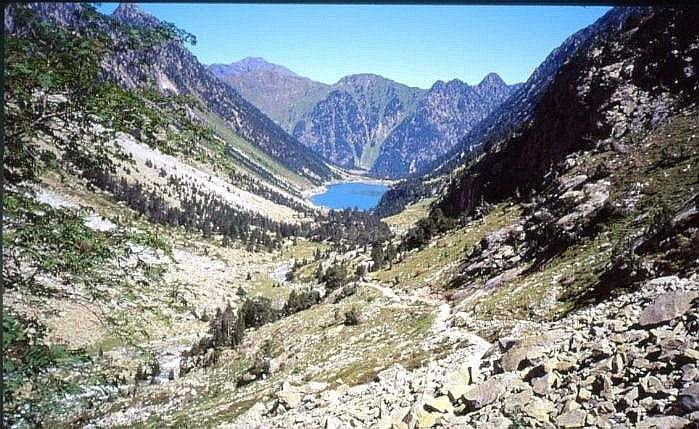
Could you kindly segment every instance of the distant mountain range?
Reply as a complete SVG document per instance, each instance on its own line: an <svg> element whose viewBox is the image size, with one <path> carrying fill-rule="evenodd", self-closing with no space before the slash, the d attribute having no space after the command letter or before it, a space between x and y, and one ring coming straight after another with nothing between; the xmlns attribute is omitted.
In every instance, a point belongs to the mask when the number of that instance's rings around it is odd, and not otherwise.
<svg viewBox="0 0 699 429"><path fill-rule="evenodd" d="M298 75L285 67L267 62L261 58L246 58L228 65L214 64L208 67L212 73L227 83L305 145L326 158L344 167L365 169L382 176L397 177L420 171L451 150L472 127L496 108L520 85L507 85L497 74L491 73L477 85L471 86L458 80L447 82L438 81L429 90L410 87L375 74L361 74L346 76L333 85L324 84Z"/></svg>

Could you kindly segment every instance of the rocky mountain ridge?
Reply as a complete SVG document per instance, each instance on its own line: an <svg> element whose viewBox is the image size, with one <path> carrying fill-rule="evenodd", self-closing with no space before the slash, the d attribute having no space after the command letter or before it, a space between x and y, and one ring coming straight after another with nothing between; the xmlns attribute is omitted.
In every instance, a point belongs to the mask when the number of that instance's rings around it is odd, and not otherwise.
<svg viewBox="0 0 699 429"><path fill-rule="evenodd" d="M260 57L246 57L239 61L229 64L212 64L208 66L209 70L218 78L224 78L230 76L255 72L260 72L264 71L268 72L272 72L279 75L291 76L295 76L297 75L286 67L270 63Z"/></svg>
<svg viewBox="0 0 699 429"><path fill-rule="evenodd" d="M446 82L437 81L419 101L414 112L397 126L385 140L372 171L391 176L421 171L428 165L451 150L470 129L477 124L508 98L511 92L517 90L518 85L508 86L496 73L489 73L478 85L470 86L458 80Z"/></svg>
<svg viewBox="0 0 699 429"><path fill-rule="evenodd" d="M420 170L452 148L463 134L488 114L519 86L507 86L495 73L488 74L481 83L471 86L457 80L448 83L437 82L428 90L409 87L374 74L362 74L346 76L331 86L292 74L278 73L265 66L244 73L234 72L219 76L288 130L301 142L326 158L345 167L366 169L376 174L390 176L401 176Z"/></svg>
<svg viewBox="0 0 699 429"><path fill-rule="evenodd" d="M492 201L514 191L533 187L542 181L546 172L568 154L580 150L593 148L595 144L612 145L619 150L634 141L633 131L654 127L674 111L695 102L690 94L697 94L697 76L691 64L697 56L697 33L691 30L692 10L615 9L602 18L602 22L613 22L586 42L561 67L537 104L530 122L514 136L494 146L452 184L441 206L445 213L452 215L471 210L482 198ZM672 52L668 58L660 58L659 48Z"/></svg>

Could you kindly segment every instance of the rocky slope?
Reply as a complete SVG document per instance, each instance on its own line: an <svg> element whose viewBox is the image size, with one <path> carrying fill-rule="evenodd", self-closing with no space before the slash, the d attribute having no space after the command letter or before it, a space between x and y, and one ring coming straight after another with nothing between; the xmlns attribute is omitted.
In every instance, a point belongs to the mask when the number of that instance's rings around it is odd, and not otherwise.
<svg viewBox="0 0 699 429"><path fill-rule="evenodd" d="M511 92L517 90L518 85L508 86L496 73L490 73L476 86L470 86L458 80L435 83L419 101L414 112L397 126L385 140L381 147L379 155L372 167L372 171L381 175L398 176L421 171L428 165L451 150L454 145L477 124L508 98Z"/></svg>
<svg viewBox="0 0 699 429"><path fill-rule="evenodd" d="M278 161L316 182L334 177L333 173L321 159L301 145L230 87L216 78L179 42L174 42L152 49L116 54L102 63L103 67L108 78L116 80L126 88L136 88L143 82L154 81L162 91L183 95L192 95L202 100L210 109L221 117L240 135L274 157ZM118 22L136 26L152 26L160 21L144 13L133 4L121 4L111 15Z"/></svg>
<svg viewBox="0 0 699 429"><path fill-rule="evenodd" d="M282 66L269 63L261 58L247 58L227 65L219 64L213 64L208 67L213 74L231 86L247 100L256 106L290 134L298 120L315 104L325 97L330 90L330 85L314 81L296 74Z"/></svg>
<svg viewBox="0 0 699 429"><path fill-rule="evenodd" d="M531 121L514 136L493 147L451 185L441 207L449 215L470 211L481 198L492 202L516 191L534 187L542 181L546 172L568 154L599 145L611 145L621 151L634 141L633 132L655 126L673 112L696 101L698 79L693 64L697 55L697 33L690 22L697 17L692 9L672 10L615 9L602 18L603 22L614 21L616 25L609 25L585 42L560 69L537 104ZM660 54L661 48L671 53L667 58Z"/></svg>

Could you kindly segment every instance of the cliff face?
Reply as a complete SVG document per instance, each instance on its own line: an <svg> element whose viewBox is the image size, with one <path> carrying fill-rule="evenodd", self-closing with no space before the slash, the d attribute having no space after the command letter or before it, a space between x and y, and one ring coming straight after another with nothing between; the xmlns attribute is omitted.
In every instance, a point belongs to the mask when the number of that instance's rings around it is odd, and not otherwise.
<svg viewBox="0 0 699 429"><path fill-rule="evenodd" d="M393 129L413 111L423 90L409 87L374 74L359 74L345 77L331 87L328 94L299 119L293 129L293 135L305 145L329 159L343 166L370 169L384 141Z"/></svg>
<svg viewBox="0 0 699 429"><path fill-rule="evenodd" d="M522 126L532 119L537 105L546 92L558 71L578 50L582 46L597 34L611 29L618 28L628 15L638 12L638 8L618 8L611 11L594 23L570 36L558 47L551 52L547 57L535 70L525 83L513 89L511 96L498 106L480 122L475 125L449 152L420 172L427 174L437 171L441 174L447 173L457 167L468 156L473 156L495 144L516 134Z"/></svg>
<svg viewBox="0 0 699 429"><path fill-rule="evenodd" d="M489 201L499 200L520 190L538 187L551 167L573 152L592 148L599 144L611 145L619 151L627 144L632 144L634 132L652 128L674 111L690 103L696 102L697 80L694 63L699 53L699 32L694 24L699 15L695 9L650 9L614 10L602 20L615 22L587 40L560 68L533 111L532 119L517 135L492 146L484 156L452 182L440 206L446 214L454 216L470 211L482 199Z"/></svg>
<svg viewBox="0 0 699 429"><path fill-rule="evenodd" d="M382 175L393 176L400 176L422 170L433 161L448 152L462 137L506 99L517 86L507 86L497 74L490 73L477 85L471 86L458 80L447 82L438 82L420 99L414 112L397 126L385 140L372 171Z"/></svg>

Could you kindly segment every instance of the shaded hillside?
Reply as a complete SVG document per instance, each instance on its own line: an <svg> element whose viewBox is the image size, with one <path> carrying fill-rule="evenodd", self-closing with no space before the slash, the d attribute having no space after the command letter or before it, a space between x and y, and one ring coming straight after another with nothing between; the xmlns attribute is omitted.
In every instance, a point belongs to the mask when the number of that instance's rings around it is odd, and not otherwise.
<svg viewBox="0 0 699 429"><path fill-rule="evenodd" d="M618 8L609 12L594 23L570 36L559 46L550 53L547 57L534 71L525 83L514 91L511 97L499 106L482 121L475 125L450 152L420 172L428 175L436 171L441 175L454 169L468 157L477 154L491 146L517 133L519 128L531 119L538 104L560 68L589 39L598 33L610 29L618 28L628 15L634 12L634 8Z"/></svg>
<svg viewBox="0 0 699 429"><path fill-rule="evenodd" d="M542 182L545 173L570 153L600 145L611 145L622 152L625 146L633 143L632 132L654 127L672 112L697 100L697 77L692 64L698 53L697 31L692 22L699 16L694 8L677 10L667 9L623 11L613 10L603 20L623 16L619 26L611 26L592 37L560 69L537 105L531 123L516 136L494 147L453 182L440 206L451 217L472 210L481 200L496 201L520 191L535 187Z"/></svg>

